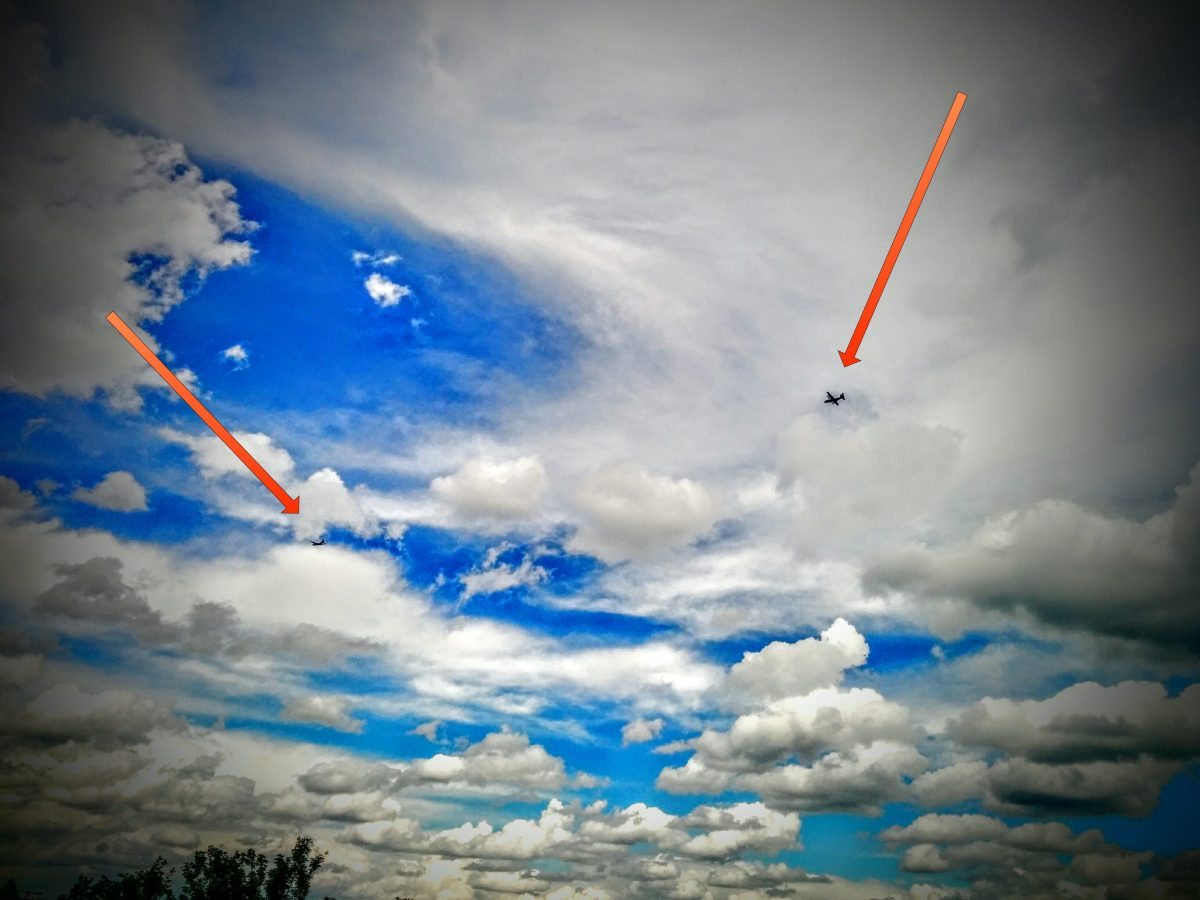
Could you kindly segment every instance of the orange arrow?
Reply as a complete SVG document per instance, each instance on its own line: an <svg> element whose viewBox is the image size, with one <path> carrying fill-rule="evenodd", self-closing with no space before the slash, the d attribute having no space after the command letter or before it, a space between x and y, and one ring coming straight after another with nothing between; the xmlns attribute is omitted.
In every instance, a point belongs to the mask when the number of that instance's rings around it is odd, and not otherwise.
<svg viewBox="0 0 1200 900"><path fill-rule="evenodd" d="M845 368L860 361L856 355L904 243L915 219L917 212L931 181L967 97L965 93L957 92L954 100L910 201L856 326L846 350L837 351Z"/></svg>
<svg viewBox="0 0 1200 900"><path fill-rule="evenodd" d="M292 498L191 392L161 361L154 353L126 324L114 311L109 313L106 319L210 428L283 505L282 514L299 514L299 497Z"/></svg>

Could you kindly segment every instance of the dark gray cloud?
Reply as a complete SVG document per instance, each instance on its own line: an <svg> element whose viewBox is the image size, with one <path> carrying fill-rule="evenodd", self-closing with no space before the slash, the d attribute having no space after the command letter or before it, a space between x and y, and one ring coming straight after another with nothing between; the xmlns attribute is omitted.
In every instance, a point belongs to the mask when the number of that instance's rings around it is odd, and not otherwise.
<svg viewBox="0 0 1200 900"><path fill-rule="evenodd" d="M153 730L178 728L181 724L165 701L140 696L130 691L120 690L105 691L95 694L83 691L74 684L58 684L45 690L16 713L10 727L10 734L39 746L84 745L104 750L147 744Z"/></svg>
<svg viewBox="0 0 1200 900"><path fill-rule="evenodd" d="M382 763L350 765L344 762L335 763L320 763L298 778L298 782L305 790L315 794L328 795L347 793L358 793L394 787L397 776L396 770Z"/></svg>
<svg viewBox="0 0 1200 900"><path fill-rule="evenodd" d="M1006 815L1098 815L1114 813L1134 817L1146 817L1156 808L1162 790L1169 780L1184 770L1182 764L1145 757L1135 761L1120 763L1101 762L1054 765L1034 763L1022 759L1004 760L989 766L985 805Z"/></svg>
<svg viewBox="0 0 1200 900"><path fill-rule="evenodd" d="M1015 139L1021 147L1038 146L1041 198L1031 198L998 214L1020 247L1029 266L1045 261L1057 250L1056 231L1070 215L1064 198L1072 198L1100 181L1129 174L1160 147L1173 141L1195 141L1200 135L1200 106L1190 86L1190 62L1200 50L1200 17L1187 4L1164 4L1154 15L1146 16L1110 7L1104 13L1113 29L1126 29L1126 40L1108 68L1089 81L1044 81L1032 76L1016 75L1017 86L999 104L988 103L979 110L976 125L960 138L964 147L982 166L994 158L995 147Z"/></svg>
<svg viewBox="0 0 1200 900"><path fill-rule="evenodd" d="M1068 763L1133 760L1145 755L1164 760L1186 760L1200 758L1200 686L1190 686L1175 697L1169 697L1162 684L1127 682L1108 688L1095 683L1079 683L1044 701L1014 702L989 698L970 707L947 724L945 732L961 745L999 750L1040 763Z"/></svg>
<svg viewBox="0 0 1200 900"><path fill-rule="evenodd" d="M1064 824L1056 822L1010 826L998 819L980 815L947 815L925 814L906 826L891 826L879 835L888 844L906 846L902 864L906 871L917 873L970 873L973 883L970 896L987 898L1061 896L1072 887L1080 896L1089 896L1087 889L1134 884L1141 879L1140 867L1153 859L1152 852L1135 853L1106 841L1102 832L1094 828L1077 834Z"/></svg>
<svg viewBox="0 0 1200 900"><path fill-rule="evenodd" d="M181 620L172 622L152 607L142 591L125 580L122 561L114 557L97 557L78 564L58 564L52 568L60 581L37 597L33 609L47 624L69 629L74 626L96 631L113 630L130 633L149 646L177 646L194 655L240 659L252 656L265 656L318 668L344 662L348 657L376 655L380 648L372 641L348 637L305 622L266 632L245 627L231 604L198 599Z"/></svg>
<svg viewBox="0 0 1200 900"><path fill-rule="evenodd" d="M80 564L62 564L54 567L54 571L61 581L35 599L35 610L43 615L101 626L119 627L152 642L168 640L178 636L179 630L164 623L162 615L151 608L146 598L126 583L122 576L122 561L112 557L97 557Z"/></svg>
<svg viewBox="0 0 1200 900"><path fill-rule="evenodd" d="M864 588L875 593L901 589L921 597L962 598L987 608L1028 612L1041 621L1065 629L1091 631L1114 636L1140 638L1200 651L1200 612L1192 601L1200 590L1200 469L1197 465L1186 484L1179 487L1172 508L1142 522L1107 516L1064 501L1047 501L991 519L965 542L940 546L918 546L883 554L869 563L863 573Z"/></svg>

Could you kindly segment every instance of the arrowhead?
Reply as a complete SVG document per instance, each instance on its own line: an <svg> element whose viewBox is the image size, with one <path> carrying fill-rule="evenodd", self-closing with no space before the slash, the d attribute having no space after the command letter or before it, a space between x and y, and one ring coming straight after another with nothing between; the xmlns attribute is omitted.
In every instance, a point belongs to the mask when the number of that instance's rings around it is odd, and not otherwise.
<svg viewBox="0 0 1200 900"><path fill-rule="evenodd" d="M844 367L847 367L856 363L861 361L856 357L849 350L845 351L839 350L838 353Z"/></svg>
<svg viewBox="0 0 1200 900"><path fill-rule="evenodd" d="M298 514L300 510L300 498L298 496L294 498L289 497L288 501L284 505L281 511L282 514Z"/></svg>

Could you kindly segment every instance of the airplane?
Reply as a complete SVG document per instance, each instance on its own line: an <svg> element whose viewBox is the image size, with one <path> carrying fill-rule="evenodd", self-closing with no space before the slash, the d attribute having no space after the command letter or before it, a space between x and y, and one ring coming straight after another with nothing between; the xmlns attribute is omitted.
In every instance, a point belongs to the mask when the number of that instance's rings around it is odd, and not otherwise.
<svg viewBox="0 0 1200 900"><path fill-rule="evenodd" d="M310 544L314 546L320 546L325 544L324 538L322 538L318 541L313 541L309 540Z"/></svg>
<svg viewBox="0 0 1200 900"><path fill-rule="evenodd" d="M835 398L831 393L827 391L824 403L833 403L835 406L838 405L840 400L844 400L845 396L844 392Z"/></svg>

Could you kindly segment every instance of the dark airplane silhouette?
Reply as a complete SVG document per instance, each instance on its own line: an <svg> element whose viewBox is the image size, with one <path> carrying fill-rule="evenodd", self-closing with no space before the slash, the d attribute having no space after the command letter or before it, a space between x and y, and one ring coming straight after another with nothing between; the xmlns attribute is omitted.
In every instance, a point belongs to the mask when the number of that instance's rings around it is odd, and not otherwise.
<svg viewBox="0 0 1200 900"><path fill-rule="evenodd" d="M843 391L839 396L835 397L829 392L827 390L827 396L823 403L833 403L835 406L838 405L840 400L845 400L845 395Z"/></svg>
<svg viewBox="0 0 1200 900"><path fill-rule="evenodd" d="M324 545L325 541L322 537L319 541L309 541L313 546L317 546Z"/></svg>

